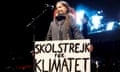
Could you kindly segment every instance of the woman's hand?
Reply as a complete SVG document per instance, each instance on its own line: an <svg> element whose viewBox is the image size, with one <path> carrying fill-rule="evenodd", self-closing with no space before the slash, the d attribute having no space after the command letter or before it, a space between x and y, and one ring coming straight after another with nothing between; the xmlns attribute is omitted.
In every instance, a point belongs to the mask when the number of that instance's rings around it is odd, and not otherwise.
<svg viewBox="0 0 120 72"><path fill-rule="evenodd" d="M91 52L93 51L93 45L89 44L91 45L88 45L88 49L90 53Z"/></svg>

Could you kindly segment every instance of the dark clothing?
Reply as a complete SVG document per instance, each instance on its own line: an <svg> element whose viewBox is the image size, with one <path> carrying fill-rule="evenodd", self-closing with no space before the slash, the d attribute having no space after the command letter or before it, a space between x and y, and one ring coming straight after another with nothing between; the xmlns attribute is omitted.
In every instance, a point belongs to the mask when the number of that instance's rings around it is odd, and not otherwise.
<svg viewBox="0 0 120 72"><path fill-rule="evenodd" d="M87 39L88 37L88 23L84 23L82 26L83 30L82 31L83 36Z"/></svg>
<svg viewBox="0 0 120 72"><path fill-rule="evenodd" d="M71 17L73 16L70 16L70 26L69 24L70 27L69 32L66 28L65 20L58 21L56 20L52 21L49 28L46 39L49 40L67 40L67 34L69 34L69 36L70 40L75 39L83 39L84 38L76 24L75 20Z"/></svg>

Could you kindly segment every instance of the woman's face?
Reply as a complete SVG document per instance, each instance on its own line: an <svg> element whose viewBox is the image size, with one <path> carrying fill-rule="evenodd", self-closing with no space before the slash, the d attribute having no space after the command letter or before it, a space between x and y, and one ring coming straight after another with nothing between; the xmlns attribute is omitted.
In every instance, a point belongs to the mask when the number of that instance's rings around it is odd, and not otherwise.
<svg viewBox="0 0 120 72"><path fill-rule="evenodd" d="M57 3L56 6L56 10L58 14L66 14L67 12L67 8L61 3Z"/></svg>

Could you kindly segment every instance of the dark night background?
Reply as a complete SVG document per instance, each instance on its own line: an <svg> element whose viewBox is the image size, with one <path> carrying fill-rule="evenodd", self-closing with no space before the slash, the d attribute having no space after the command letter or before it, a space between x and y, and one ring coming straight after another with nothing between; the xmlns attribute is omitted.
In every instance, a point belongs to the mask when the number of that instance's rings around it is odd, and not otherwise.
<svg viewBox="0 0 120 72"><path fill-rule="evenodd" d="M30 52L33 48L33 41L40 41L45 40L45 37L48 30L49 24L52 19L53 14L53 10L49 10L43 14L37 19L35 23L34 23L28 27L26 27L27 24L31 22L32 18L34 18L40 14L43 10L44 8L44 4L46 3L51 5L55 5L55 3L59 0L27 0L23 1L17 1L12 4L8 3L7 7L3 8L5 9L5 15L7 15L3 17L8 18L3 22L6 23L4 26L6 30L3 31L5 31L3 35L5 35L4 41L3 43L4 46L2 50L4 54L0 54L2 55L2 60L4 61L0 62L3 64L3 69L8 72L16 72L16 70L21 72L21 71L25 72L30 71L28 72L32 71L32 56ZM120 46L120 30L116 30L112 31L104 32L100 33L96 33L91 35L89 35L89 37L92 41L93 42L94 50L92 53L93 58L103 60L103 64L105 64L105 65L102 70L107 70L105 71L107 72L118 72L118 67L117 65L115 69L113 65L111 64L115 63L120 64L120 54L119 50ZM84 4L91 8L96 9L103 9L105 14L105 19L108 20L119 20L120 18L120 9L119 0L66 0L71 6L75 8L78 4ZM15 68L18 66L28 66L28 70L24 69ZM33 40L33 36L34 34L35 38ZM34 25L34 30L33 28Z"/></svg>

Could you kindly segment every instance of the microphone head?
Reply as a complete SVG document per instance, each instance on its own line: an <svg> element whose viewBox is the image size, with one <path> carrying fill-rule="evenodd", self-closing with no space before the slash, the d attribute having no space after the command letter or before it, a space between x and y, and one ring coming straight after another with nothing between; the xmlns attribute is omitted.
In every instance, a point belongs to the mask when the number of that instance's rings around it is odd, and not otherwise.
<svg viewBox="0 0 120 72"><path fill-rule="evenodd" d="M56 16L56 19L59 21L64 20L66 18L65 15L59 14L60 15Z"/></svg>
<svg viewBox="0 0 120 72"><path fill-rule="evenodd" d="M45 4L45 8L52 9L54 9L54 5Z"/></svg>

